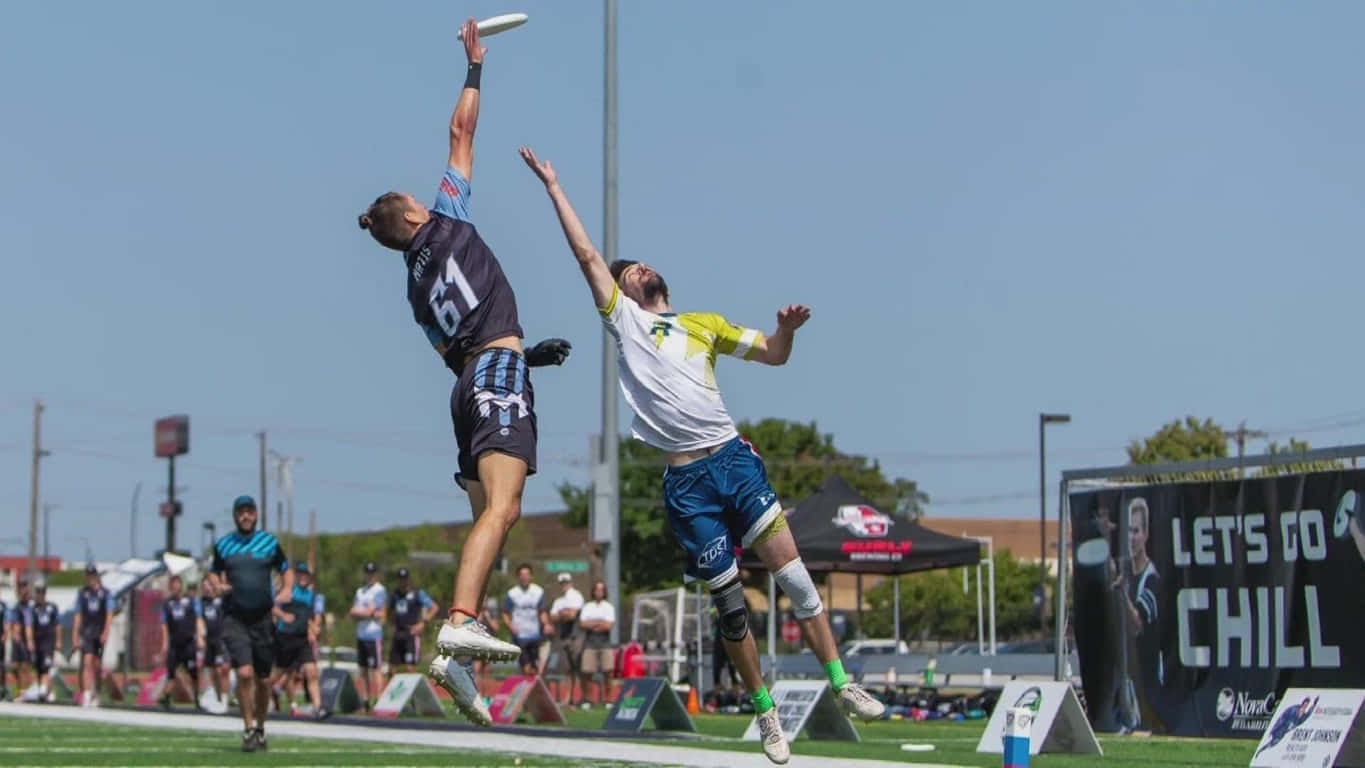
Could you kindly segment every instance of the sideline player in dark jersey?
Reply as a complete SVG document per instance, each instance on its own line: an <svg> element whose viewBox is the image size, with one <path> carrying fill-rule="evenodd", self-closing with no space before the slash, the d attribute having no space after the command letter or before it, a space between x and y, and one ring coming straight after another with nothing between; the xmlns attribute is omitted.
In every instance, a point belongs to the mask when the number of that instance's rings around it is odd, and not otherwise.
<svg viewBox="0 0 1365 768"><path fill-rule="evenodd" d="M0 598L0 701L7 700L10 696L8 686L8 672L6 662L8 655L10 620L8 605Z"/></svg>
<svg viewBox="0 0 1365 768"><path fill-rule="evenodd" d="M512 660L521 652L515 645L496 639L477 620L490 571L512 525L519 519L525 479L536 471L536 418L528 367L563 363L571 346L563 340L550 339L524 351L515 297L498 261L470 221L468 200L473 161L473 138L479 109L481 72L484 53L473 18L461 30L468 63L467 78L450 122L448 166L441 182L434 209L429 210L410 195L393 192L380 196L358 220L382 246L405 252L409 301L417 321L457 379L450 401L459 454L457 482L469 493L475 524L461 552L450 617L437 636L437 654L427 674L451 693L460 712L478 724L491 726L491 718L468 671L459 662L470 659Z"/></svg>
<svg viewBox="0 0 1365 768"><path fill-rule="evenodd" d="M81 654L80 660L82 693L81 702L82 707L99 707L98 685L102 671L103 650L108 638L114 612L114 601L111 593L102 586L98 570L94 564L88 564L85 569L85 585L79 592L74 606L72 631L73 649Z"/></svg>
<svg viewBox="0 0 1365 768"><path fill-rule="evenodd" d="M230 692L230 663L227 649L223 634L224 602L222 595L218 593L215 581L204 580L200 608L200 619L204 643L203 667L207 670L219 703L225 706Z"/></svg>
<svg viewBox="0 0 1365 768"><path fill-rule="evenodd" d="M16 601L10 609L8 618L12 668L16 686L16 697L24 692L32 685L31 662L32 655L29 637L29 629L32 612L29 584L26 576L20 575L16 583Z"/></svg>
<svg viewBox="0 0 1365 768"><path fill-rule="evenodd" d="M330 714L322 707L315 656L310 638L316 596L311 586L310 573L306 562L301 560L294 564L295 580L289 600L276 603L272 613L276 619L276 649L275 668L271 682L272 688L285 682L291 715L294 709L294 689L292 677L295 672L302 672L315 718L322 719Z"/></svg>
<svg viewBox="0 0 1365 768"><path fill-rule="evenodd" d="M199 620L194 599L183 592L183 582L180 576L174 575L169 578L168 586L169 592L163 604L160 618L162 639L161 653L164 658L167 675L167 684L160 701L163 708L170 709L172 704L172 687L178 683L191 701L197 704L198 699L196 682L198 675L197 653L202 649L202 639L199 633Z"/></svg>
<svg viewBox="0 0 1365 768"><path fill-rule="evenodd" d="M438 607L425 591L411 586L409 568L401 567L397 572L397 582L395 590L389 594L388 615L392 618L394 629L393 639L390 645L389 662L392 671L412 672L421 657L421 635L426 623L436 615Z"/></svg>
<svg viewBox="0 0 1365 768"><path fill-rule="evenodd" d="M234 532L221 537L216 544L208 580L214 581L216 590L225 595L224 637L238 680L238 698L245 726L242 743L243 751L251 752L268 748L264 727L271 690L269 677L273 663L274 631L272 609L276 603L288 601L292 593L294 578L283 549L272 534L257 529L257 507L250 496L240 496L233 503ZM281 585L277 593L271 579L274 572L281 573Z"/></svg>
<svg viewBox="0 0 1365 768"><path fill-rule="evenodd" d="M40 581L36 586L29 628L29 645L33 652L33 662L38 679L39 692L39 700L51 702L56 700L55 693L52 689L51 678L54 655L60 648L60 612L56 605L46 600L46 584Z"/></svg>

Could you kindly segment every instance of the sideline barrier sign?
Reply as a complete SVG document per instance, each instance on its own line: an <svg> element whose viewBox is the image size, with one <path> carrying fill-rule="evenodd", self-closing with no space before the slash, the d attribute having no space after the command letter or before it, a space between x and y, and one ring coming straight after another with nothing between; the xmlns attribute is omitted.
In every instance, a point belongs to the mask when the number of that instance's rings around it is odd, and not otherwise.
<svg viewBox="0 0 1365 768"><path fill-rule="evenodd" d="M494 697L489 709L494 724L503 725L515 724L522 711L527 711L537 723L545 723L566 724L566 720L540 676L510 676L504 680Z"/></svg>
<svg viewBox="0 0 1365 768"><path fill-rule="evenodd" d="M652 719L655 729L663 731L679 731L696 732L696 727L677 693L664 678L637 678L624 681L620 692L603 725L604 730L613 731L636 732L643 731L646 719Z"/></svg>
<svg viewBox="0 0 1365 768"><path fill-rule="evenodd" d="M360 706L359 697L352 676L346 669L338 668L326 668L321 671L319 684L320 688L320 695L323 707L334 714L344 714L356 711Z"/></svg>
<svg viewBox="0 0 1365 768"><path fill-rule="evenodd" d="M769 692L778 711L783 733L789 742L794 742L803 731L813 740L826 740L861 741L858 732L839 705L827 680L779 680ZM760 740L756 716L744 733L743 740L748 741Z"/></svg>
<svg viewBox="0 0 1365 768"><path fill-rule="evenodd" d="M1004 687L977 746L976 752L1003 754L1005 750L1003 735L1006 730L1007 712L1022 707L1033 712L1033 717L1029 737L1029 755L1036 755L1041 752L1103 755L1102 750L1081 707L1074 690L1069 682L1045 682L1011 681Z"/></svg>
<svg viewBox="0 0 1365 768"><path fill-rule="evenodd" d="M1331 766L1365 766L1365 736L1358 722L1359 713L1365 698L1365 689L1324 689L1290 688L1283 695L1250 763L1253 768L1278 768L1282 766L1306 766L1310 768L1327 768Z"/></svg>
<svg viewBox="0 0 1365 768"><path fill-rule="evenodd" d="M425 676L417 673L407 673L394 676L381 694L374 707L375 716L396 718L402 715L421 715L444 716L445 712L439 701L433 688Z"/></svg>

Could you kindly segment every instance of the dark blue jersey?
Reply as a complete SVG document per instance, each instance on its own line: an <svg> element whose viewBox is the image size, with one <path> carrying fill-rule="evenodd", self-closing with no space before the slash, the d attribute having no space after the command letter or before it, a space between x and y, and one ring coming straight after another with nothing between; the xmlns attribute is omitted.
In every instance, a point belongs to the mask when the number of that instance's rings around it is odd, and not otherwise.
<svg viewBox="0 0 1365 768"><path fill-rule="evenodd" d="M168 598L163 605L161 623L167 627L170 644L173 648L182 646L193 642L197 634L197 624L198 616L194 599L183 595L177 598Z"/></svg>
<svg viewBox="0 0 1365 768"><path fill-rule="evenodd" d="M422 589L409 589L408 591L391 593L389 599L388 613L395 626L396 634L405 635L411 635L411 627L422 620L425 613L434 604L432 600Z"/></svg>
<svg viewBox="0 0 1365 768"><path fill-rule="evenodd" d="M88 587L83 587L78 594L74 609L77 614L81 616L81 631L83 635L98 637L103 631L107 617L113 615L114 605L113 596L103 586L92 590Z"/></svg>
<svg viewBox="0 0 1365 768"><path fill-rule="evenodd" d="M288 569L288 561L276 538L268 532L257 530L246 536L236 531L219 539L215 546L211 571L226 575L226 579L231 588L224 600L225 611L252 624L269 614L274 602L273 571L282 573Z"/></svg>
<svg viewBox="0 0 1365 768"><path fill-rule="evenodd" d="M281 610L293 616L292 621L277 619L277 629L281 634L298 635L303 635L307 633L315 604L315 595L313 589L294 584L290 601L279 606Z"/></svg>
<svg viewBox="0 0 1365 768"><path fill-rule="evenodd" d="M430 219L419 230L405 256L408 278L408 299L416 321L451 370L459 374L465 357L490 341L505 336L522 336L514 293L496 258L477 232L468 215L469 184L455 168L447 168Z"/></svg>
<svg viewBox="0 0 1365 768"><path fill-rule="evenodd" d="M223 629L224 599L220 596L210 599L203 599L200 603L200 615L204 622L206 639L210 643L222 638Z"/></svg>
<svg viewBox="0 0 1365 768"><path fill-rule="evenodd" d="M31 616L35 646L42 648L51 648L55 646L60 623L59 610L55 604L48 602L33 605Z"/></svg>

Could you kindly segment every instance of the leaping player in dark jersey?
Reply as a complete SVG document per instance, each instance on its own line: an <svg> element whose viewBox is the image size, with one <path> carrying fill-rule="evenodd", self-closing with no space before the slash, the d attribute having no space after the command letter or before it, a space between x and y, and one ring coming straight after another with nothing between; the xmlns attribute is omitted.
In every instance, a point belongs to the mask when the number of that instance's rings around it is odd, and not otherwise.
<svg viewBox="0 0 1365 768"><path fill-rule="evenodd" d="M411 195L393 192L380 196L358 220L380 244L405 253L409 300L415 319L457 379L451 398L451 413L459 452L457 482L469 493L475 524L461 552L450 616L437 635L437 656L426 671L430 677L449 691L462 714L479 725L491 725L491 718L464 663L470 659L501 661L518 658L520 648L493 637L477 619L491 569L509 531L519 518L525 479L535 472L537 426L528 367L562 363L569 353L569 342L552 338L524 351L514 293L498 262L471 222L468 201L473 160L473 139L479 110L481 69L485 52L472 17L461 30L468 63L467 77L450 122L448 166L439 187L434 208L429 210Z"/></svg>

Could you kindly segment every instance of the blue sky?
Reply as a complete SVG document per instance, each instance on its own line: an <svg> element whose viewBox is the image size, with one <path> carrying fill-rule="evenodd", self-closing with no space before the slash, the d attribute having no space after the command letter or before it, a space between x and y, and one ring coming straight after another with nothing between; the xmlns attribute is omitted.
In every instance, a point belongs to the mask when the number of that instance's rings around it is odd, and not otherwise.
<svg viewBox="0 0 1365 768"><path fill-rule="evenodd" d="M785 369L722 363L721 382L735 417L816 420L846 450L877 457L889 473L918 479L939 515L1037 515L1036 413L1067 410L1075 422L1049 430L1050 469L1123 462L1123 444L1187 413L1303 437L1317 446L1365 441L1352 329L1360 303L1365 117L1359 96L1365 6L1349 3L624 3L620 17L620 255L651 261L668 278L677 306L768 329L780 304L805 301L815 312ZM272 448L296 457L296 528L314 508L325 531L467 518L467 503L450 481L455 455L446 403L451 380L410 318L399 259L355 228L356 213L390 187L431 197L445 163L445 125L464 76L459 21L520 9L529 25L489 40L472 201L475 218L516 288L527 335L571 338L576 354L564 368L536 372L542 470L526 491L529 512L556 508L555 483L584 480L587 437L599 424L601 328L541 189L514 153L525 142L552 161L595 238L601 237L602 11L599 2L507 2L31 3L8 7L0 38L6 113L0 124L0 323L6 328L0 394L0 552L19 552L27 514L32 398L46 400L42 500L55 504L52 549L67 556L126 557L131 493L142 482L138 547L146 553L163 540L153 501L165 487L165 463L152 458L152 419L175 412L192 415L192 449L177 472L187 510L180 541L198 542L203 520L226 524L230 498L256 489L256 430L267 429Z"/></svg>

